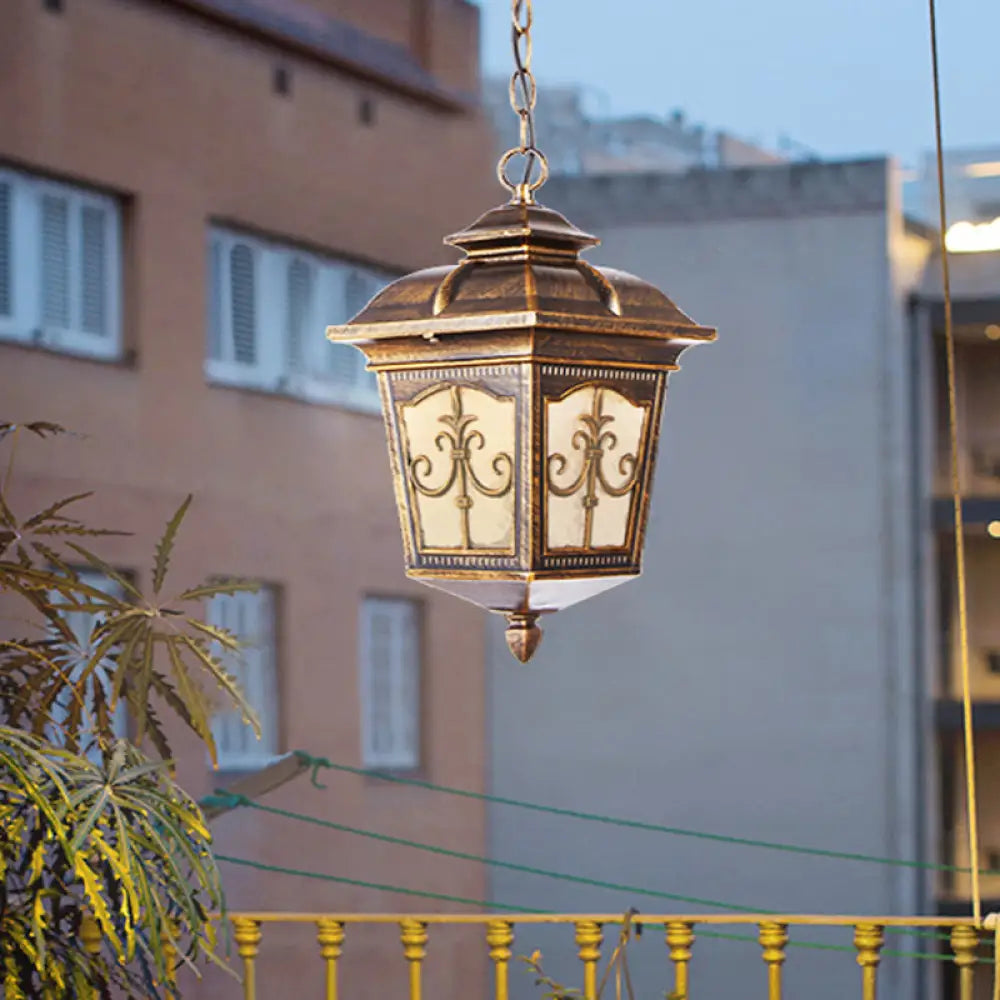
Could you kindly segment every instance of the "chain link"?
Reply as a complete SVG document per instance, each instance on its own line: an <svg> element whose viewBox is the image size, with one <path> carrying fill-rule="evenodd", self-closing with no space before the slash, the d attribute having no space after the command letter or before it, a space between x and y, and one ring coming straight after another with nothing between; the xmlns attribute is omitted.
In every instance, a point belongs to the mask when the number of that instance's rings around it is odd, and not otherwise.
<svg viewBox="0 0 1000 1000"><path fill-rule="evenodd" d="M519 120L519 146L509 150L501 157L497 171L501 184L511 192L514 201L529 203L534 202L534 193L544 184L549 172L548 163L543 153L536 147L534 113L537 97L537 85L531 70L533 9L532 0L512 0L512 42L515 70L510 79L509 92L510 104ZM517 156L525 157L524 168L519 182L512 182L507 175L508 164Z"/></svg>

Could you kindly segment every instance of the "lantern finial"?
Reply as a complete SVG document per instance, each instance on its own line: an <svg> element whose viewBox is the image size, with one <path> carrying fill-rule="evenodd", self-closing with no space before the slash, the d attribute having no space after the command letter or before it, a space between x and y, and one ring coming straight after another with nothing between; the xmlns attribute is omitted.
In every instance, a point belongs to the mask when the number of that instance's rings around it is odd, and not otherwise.
<svg viewBox="0 0 1000 1000"><path fill-rule="evenodd" d="M510 651L521 663L525 663L532 658L542 638L542 629L537 625L538 613L525 613L515 612L506 615L508 626L505 633L505 637Z"/></svg>

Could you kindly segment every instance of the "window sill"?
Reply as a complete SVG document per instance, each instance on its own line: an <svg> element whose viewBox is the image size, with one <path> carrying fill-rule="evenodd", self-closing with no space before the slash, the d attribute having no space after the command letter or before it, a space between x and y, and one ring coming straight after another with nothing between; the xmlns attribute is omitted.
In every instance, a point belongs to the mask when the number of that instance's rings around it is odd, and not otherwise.
<svg viewBox="0 0 1000 1000"><path fill-rule="evenodd" d="M369 785L402 784L409 782L419 782L428 780L427 774L424 768L420 765L375 766L363 764L365 782Z"/></svg>
<svg viewBox="0 0 1000 1000"><path fill-rule="evenodd" d="M291 401L311 406L322 406L346 411L368 417L381 417L381 399L375 399L370 403L366 401L362 402L340 397L335 392L324 389L307 388L297 391L280 384L266 384L262 382L249 381L211 371L206 368L206 381L211 387Z"/></svg>
<svg viewBox="0 0 1000 1000"><path fill-rule="evenodd" d="M96 352L76 345L61 345L47 341L41 337L22 337L0 331L0 346L21 349L41 354L71 358L75 360L92 362L103 365L131 369L136 369L136 352L126 351L116 347L109 351Z"/></svg>
<svg viewBox="0 0 1000 1000"><path fill-rule="evenodd" d="M283 760L288 754L275 754L250 757L226 759L220 758L218 768L212 772L220 779L230 778L242 778L267 768Z"/></svg>

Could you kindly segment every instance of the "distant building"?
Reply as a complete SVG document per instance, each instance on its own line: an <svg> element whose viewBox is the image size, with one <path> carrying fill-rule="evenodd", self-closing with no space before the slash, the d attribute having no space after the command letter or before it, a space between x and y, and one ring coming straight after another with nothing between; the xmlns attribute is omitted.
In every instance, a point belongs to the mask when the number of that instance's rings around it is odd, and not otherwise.
<svg viewBox="0 0 1000 1000"><path fill-rule="evenodd" d="M530 672L512 669L499 629L495 629L490 684L492 793L700 831L879 856L966 865L966 851L942 342L943 318L935 232L903 218L899 173L885 160L690 172L624 173L555 178L540 199L603 241L587 258L652 280L698 322L719 327L719 342L690 350L668 392L642 579L553 618ZM520 865L593 874L613 882L777 912L969 913L969 879L637 831L519 812L497 803L490 811L490 842L497 857ZM953 266L968 540L972 653L984 866L1000 868L1000 437L1000 253L953 253ZM608 890L601 893L505 870L491 876L495 900L561 910L672 912L677 904ZM788 992L831 1000L857 991L850 964L827 952L796 948L786 967ZM745 991L748 959L736 944L698 939L691 971L697 996L723 996ZM888 1000L941 996L943 965L884 956L878 994ZM659 989L660 955L639 945L633 971L639 995ZM985 183L964 204L975 219L992 214ZM1000 907L1000 876L984 879L987 912ZM556 962L565 945L553 935L538 944ZM924 951L925 942L901 937L892 948Z"/></svg>
<svg viewBox="0 0 1000 1000"><path fill-rule="evenodd" d="M595 113L588 107L587 92L578 86L539 87L536 111L536 130L539 143L554 175L569 175L632 172L679 172L698 167L735 167L784 162L788 157L739 139L724 132L710 132L702 126L689 124L679 110L665 119L648 116L615 117ZM507 81L497 78L483 83L483 102L496 131L499 153L517 144L518 123L509 103Z"/></svg>
<svg viewBox="0 0 1000 1000"><path fill-rule="evenodd" d="M947 150L944 158L946 191L949 226L968 224L984 224L1000 218L1000 146ZM936 155L932 153L926 153L904 187L905 206L908 212L925 224L938 227L938 192ZM998 235L996 248L1000 249L1000 235Z"/></svg>
<svg viewBox="0 0 1000 1000"><path fill-rule="evenodd" d="M263 592L216 599L201 612L253 645L237 672L264 725L262 742L232 713L215 718L222 771L213 774L201 747L178 741L180 780L197 797L296 748L351 765L410 773L475 790L485 782L482 618L471 608L404 579L378 392L357 351L325 342L324 326L344 321L392 276L449 258L440 240L498 201L488 127L478 113L478 11L463 0L66 0L4 0L0 45L0 418L54 420L87 438L24 447L18 459L19 500L28 505L94 489L87 514L97 524L135 531L101 547L111 561L146 586L152 543L185 493L196 494L170 570L178 587L218 574L260 579ZM213 823L220 853L269 865L478 899L486 892L482 867L387 850L371 840L243 809ZM483 805L354 776L327 774L328 792L301 781L272 793L267 803L363 828L485 852ZM230 907L288 911L401 910L411 905L408 896L225 864ZM258 976L260 996L322 995L324 976L314 925L265 927ZM384 935L347 934L343 988L361 1000L407 990L398 929ZM441 931L430 946L449 960L426 970L428 993L457 1000L485 975L486 954ZM183 986L186 998L243 996L240 985L225 976Z"/></svg>

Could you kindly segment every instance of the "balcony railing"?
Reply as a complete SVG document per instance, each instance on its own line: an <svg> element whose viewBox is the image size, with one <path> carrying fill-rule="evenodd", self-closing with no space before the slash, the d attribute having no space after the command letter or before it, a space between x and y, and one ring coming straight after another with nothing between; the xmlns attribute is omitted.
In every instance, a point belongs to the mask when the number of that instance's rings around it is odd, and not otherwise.
<svg viewBox="0 0 1000 1000"><path fill-rule="evenodd" d="M235 943L243 966L243 993L245 1000L270 1000L257 993L257 966L260 949L270 925L298 923L315 934L319 960L325 963L325 1000L338 1000L338 967L353 925L381 925L386 934L395 933L408 967L409 1000L422 1000L423 964L436 927L480 926L484 952L493 964L494 1000L508 1000L508 973L514 953L515 933L519 930L528 943L519 952L531 953L531 927L543 924L564 926L573 936L580 964L579 982L564 985L582 989L583 1000L597 1000L600 994L602 953L606 928L614 946L626 919L650 932L658 927L664 934L664 946L673 969L672 997L687 1000L690 968L694 956L693 946L700 929L709 934L721 926L738 925L755 930L761 950L760 996L766 987L768 1000L781 1000L786 947L796 940L798 928L841 928L853 930L852 944L844 947L859 967L858 992L862 1000L876 1000L879 968L886 939L886 932L940 931L950 947L950 955L929 954L921 957L943 959L957 967L958 1000L972 1000L979 956L980 935L970 918L927 917L781 916L762 914L720 914L689 916L558 915L324 914L239 913L230 915ZM981 966L980 976L990 977L993 963Z"/></svg>

